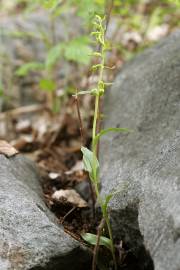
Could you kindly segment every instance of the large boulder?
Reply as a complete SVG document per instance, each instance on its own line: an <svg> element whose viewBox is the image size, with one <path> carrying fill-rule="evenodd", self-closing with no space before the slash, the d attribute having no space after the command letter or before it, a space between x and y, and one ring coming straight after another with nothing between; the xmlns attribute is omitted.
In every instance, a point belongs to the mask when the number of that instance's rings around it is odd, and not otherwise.
<svg viewBox="0 0 180 270"><path fill-rule="evenodd" d="M126 127L133 131L127 134L109 134L102 139L101 146L101 165L102 195L107 194L114 189L120 191L111 201L110 206L114 235L125 242L126 246L132 249L135 255L141 257L139 269L180 270L180 30L172 34L154 47L147 50L125 66L117 77L110 91L106 93L104 105L105 123L105 128L112 127ZM143 250L146 257L142 258Z"/></svg>
<svg viewBox="0 0 180 270"><path fill-rule="evenodd" d="M46 206L43 200L43 197L38 175L32 162L20 155L13 157L9 159L2 155L0 155L0 270L49 270L62 270L69 269L74 270L87 269L89 260L90 258L88 252L75 240L65 233L61 227L58 224L56 219Z"/></svg>

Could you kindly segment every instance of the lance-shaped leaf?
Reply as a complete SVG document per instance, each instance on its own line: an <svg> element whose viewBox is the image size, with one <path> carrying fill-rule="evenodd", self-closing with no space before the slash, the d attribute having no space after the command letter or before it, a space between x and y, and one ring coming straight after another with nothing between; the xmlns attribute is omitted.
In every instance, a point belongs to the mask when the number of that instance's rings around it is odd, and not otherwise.
<svg viewBox="0 0 180 270"><path fill-rule="evenodd" d="M33 71L42 70L44 68L44 64L43 64L39 62L31 62L24 64L19 68L18 69L15 74L18 76L26 76L29 72Z"/></svg>
<svg viewBox="0 0 180 270"><path fill-rule="evenodd" d="M121 185L118 189L113 191L109 194L106 195L103 202L102 206L102 210L105 215L107 212L107 208L109 203L114 196L128 190L128 186L129 186L128 182L124 182L126 183L123 183L123 185Z"/></svg>
<svg viewBox="0 0 180 270"><path fill-rule="evenodd" d="M89 64L91 58L90 55L92 54L92 50L90 46L89 45L89 38L85 36L80 36L68 42L66 47L65 48L64 57L69 61L75 61L76 63L85 64L85 65Z"/></svg>
<svg viewBox="0 0 180 270"><path fill-rule="evenodd" d="M93 155L93 152L89 150L89 149L85 147L81 147L81 150L83 154L83 158L84 168L89 174L90 177L92 181L96 181L97 180L97 176L99 168L99 163L96 157L96 156Z"/></svg>
<svg viewBox="0 0 180 270"><path fill-rule="evenodd" d="M54 80L48 79L42 79L39 83L40 89L45 90L43 91L51 92L55 91L56 87L56 84Z"/></svg>
<svg viewBox="0 0 180 270"><path fill-rule="evenodd" d="M128 132L132 131L126 128L108 128L106 129L100 131L102 132L99 132L96 136L94 142L94 144L95 146L98 142L101 136L105 135L110 132Z"/></svg>
<svg viewBox="0 0 180 270"><path fill-rule="evenodd" d="M113 197L113 196L116 194L112 193L105 196L105 198L104 203L103 201L102 208L103 214L106 214L108 205L110 201Z"/></svg>
<svg viewBox="0 0 180 270"><path fill-rule="evenodd" d="M88 243L92 245L96 245L97 243L98 238L97 235L89 233L85 233L81 235L84 240ZM106 246L110 251L111 249L111 240L109 238L102 236L100 236L100 237L99 245Z"/></svg>
<svg viewBox="0 0 180 270"><path fill-rule="evenodd" d="M83 95L87 94L94 95L94 96L98 94L98 89L96 88L93 89L85 91L80 91L73 95L75 97L77 97L79 95Z"/></svg>
<svg viewBox="0 0 180 270"><path fill-rule="evenodd" d="M80 91L73 95L75 97L79 95L91 94L91 90L86 90L88 91Z"/></svg>
<svg viewBox="0 0 180 270"><path fill-rule="evenodd" d="M54 65L55 65L58 60L63 56L64 43L60 44L59 44L51 48L48 53L46 59L46 63L45 61L46 68L50 68Z"/></svg>

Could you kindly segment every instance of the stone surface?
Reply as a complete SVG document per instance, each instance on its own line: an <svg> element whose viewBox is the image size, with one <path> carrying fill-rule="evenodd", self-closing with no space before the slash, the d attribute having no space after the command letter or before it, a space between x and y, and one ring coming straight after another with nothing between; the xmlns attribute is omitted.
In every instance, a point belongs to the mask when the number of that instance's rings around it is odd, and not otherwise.
<svg viewBox="0 0 180 270"><path fill-rule="evenodd" d="M153 261L154 269L151 260L144 260L139 269L172 270L180 270L180 30L172 34L155 46L147 50L125 66L118 76L112 88L106 95L104 104L105 124L105 128L110 127L125 127L134 131L127 134L122 134L112 133L102 139L101 146L101 166L102 194L108 194L112 189L119 190L119 194L114 197L110 204L112 215L113 230L116 236L124 240L129 247L133 248L136 255L141 257L143 251L148 250Z"/></svg>
<svg viewBox="0 0 180 270"><path fill-rule="evenodd" d="M33 163L22 156L18 155L9 159L2 155L0 155L0 270L47 270L84 269L88 267L89 257L88 252L80 244L80 243L73 239L63 231L63 228L59 227L55 218L46 206L43 200L41 187L39 181L39 177Z"/></svg>

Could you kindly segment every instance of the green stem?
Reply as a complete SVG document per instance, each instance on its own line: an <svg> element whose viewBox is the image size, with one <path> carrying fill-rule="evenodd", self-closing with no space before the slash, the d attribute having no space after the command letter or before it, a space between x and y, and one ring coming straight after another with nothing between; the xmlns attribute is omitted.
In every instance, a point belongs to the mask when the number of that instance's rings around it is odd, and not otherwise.
<svg viewBox="0 0 180 270"><path fill-rule="evenodd" d="M101 64L102 65L100 69L99 82L102 81L103 77L104 68L105 62L105 58L104 49L102 46L102 53L101 51L102 55L102 59Z"/></svg>
<svg viewBox="0 0 180 270"><path fill-rule="evenodd" d="M95 98L95 102L94 117L93 122L92 139L92 143L93 161L93 165L95 168L95 164L97 155L97 149L98 145L94 143L97 131L97 124L99 117L99 105L100 99L99 88L99 84L102 80L103 79L103 75L105 59L104 50L102 46L102 58L100 71L99 75L98 84L98 92ZM96 178L98 179L94 179L98 184L99 182L99 178L96 174ZM97 193L96 194L97 196Z"/></svg>
<svg viewBox="0 0 180 270"><path fill-rule="evenodd" d="M99 105L99 94L97 94L95 100L95 106L94 115L93 124L92 139L92 144L93 150L96 150L97 146L94 146L94 141L96 134L96 130L98 117ZM100 71L99 75L98 84L98 86L101 81L102 81L103 77L104 65L105 61L104 50L102 47L102 58Z"/></svg>
<svg viewBox="0 0 180 270"><path fill-rule="evenodd" d="M101 59L99 75L97 93L95 99L95 105L93 122L92 137L92 143L93 161L93 165L94 169L96 166L96 162L98 145L99 144L95 143L95 139L97 132L97 126L99 119L99 111L100 97L101 95L100 90L101 86L101 82L103 82L103 75L105 63L105 42L104 31L103 33L101 45ZM96 175L94 175L94 179L91 180L93 180L96 196L101 208L103 213L103 217L105 220L108 230L109 235L111 242L111 251L114 263L115 270L117 270L117 266L116 262L114 245L113 240L113 238L111 226L107 210L106 208L103 212L103 201L100 195L99 190L99 172L96 172Z"/></svg>
<svg viewBox="0 0 180 270"><path fill-rule="evenodd" d="M95 106L94 115L93 124L92 139L92 149L94 154L96 155L96 147L94 143L95 138L96 134L97 120L98 116L99 102L99 96L96 96L95 101Z"/></svg>
<svg viewBox="0 0 180 270"><path fill-rule="evenodd" d="M112 230L109 218L107 211L104 215L104 216L108 230L109 235L111 242L111 251L112 255L115 268L115 270L117 270L117 265L115 255L114 243L113 242Z"/></svg>
<svg viewBox="0 0 180 270"><path fill-rule="evenodd" d="M108 232L111 242L111 251L112 255L115 268L115 270L117 270L117 265L115 255L114 243L113 239L112 230L109 217L107 211L107 210L106 208L104 212L103 210L103 217L105 220L107 226ZM98 185L95 185L95 190L97 197L98 202L99 202L101 209L103 209L103 202L99 193Z"/></svg>

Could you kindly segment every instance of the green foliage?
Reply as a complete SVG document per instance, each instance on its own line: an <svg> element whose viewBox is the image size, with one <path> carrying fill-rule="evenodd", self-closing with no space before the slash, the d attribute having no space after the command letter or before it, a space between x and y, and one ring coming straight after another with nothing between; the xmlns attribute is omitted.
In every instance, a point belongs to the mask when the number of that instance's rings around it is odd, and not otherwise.
<svg viewBox="0 0 180 270"><path fill-rule="evenodd" d="M42 77L39 83L40 89L50 92L55 92L52 96L53 104L60 104L54 99L58 99L57 98L55 90L57 89L56 82L54 81L55 75L52 79L52 74L56 74L56 71L59 60L61 59L74 62L80 65L88 65L91 59L92 49L90 45L90 41L89 37L84 35L74 38L72 38L66 41L62 41L54 44L50 38L49 38L45 32L39 31L39 37L44 43L47 49L47 54L44 63L31 62L23 65L16 71L16 76L27 76L29 72L34 71L41 71L41 75ZM32 4L32 7L36 8L38 5L45 8L45 9L49 10L49 14L51 23L54 24L56 17L57 16L68 7L71 5L77 5L73 0L64 1L56 0L37 0L36 4ZM28 34L19 32L20 33L13 33L23 38L28 36ZM30 33L31 38L38 38L37 34ZM45 78L48 76L48 79Z"/></svg>
<svg viewBox="0 0 180 270"><path fill-rule="evenodd" d="M92 90L89 90L85 91L80 91L74 95L72 96L76 96L88 94L92 94Z"/></svg>
<svg viewBox="0 0 180 270"><path fill-rule="evenodd" d="M174 5L178 8L180 8L180 1L178 0L167 0L167 2Z"/></svg>
<svg viewBox="0 0 180 270"><path fill-rule="evenodd" d="M110 132L130 132L130 130L126 128L109 128L107 129L102 130L95 136L94 140L94 144L96 145L101 137L101 136L105 135Z"/></svg>
<svg viewBox="0 0 180 270"><path fill-rule="evenodd" d="M99 163L96 156L95 159L93 153L93 152L89 150L89 149L85 147L81 147L81 150L83 154L83 158L84 168L89 174L90 177L93 182L97 181L97 177L99 169Z"/></svg>
<svg viewBox="0 0 180 270"><path fill-rule="evenodd" d="M73 39L70 41L69 42L65 48L65 52L64 55L66 59L70 61L74 61L81 64L89 64L90 60L90 56L92 53L92 49L89 45L89 40L87 37L83 36Z"/></svg>
<svg viewBox="0 0 180 270"><path fill-rule="evenodd" d="M45 61L45 65L47 69L51 69L57 62L61 57L62 59L63 54L64 44L59 44L54 46L48 51L47 56Z"/></svg>
<svg viewBox="0 0 180 270"><path fill-rule="evenodd" d="M12 33L5 33L21 38L26 38L28 37L42 40L47 50L45 59L43 63L30 62L23 65L17 70L16 75L21 76L26 76L29 72L36 71L41 71L41 80L48 78L50 80L55 80L58 68L58 64L60 60L70 61L75 63L80 66L90 64L92 54L100 60L100 63L92 65L92 70L102 73L103 69L106 68L103 62L104 55L110 48L110 42L104 41L102 39L105 30L104 25L104 20L99 19L105 15L111 6L112 0L44 0L29 1L23 0L14 0L13 2L8 0L3 0L0 10L3 10L3 6L8 2L7 6L11 9L15 8L17 4L25 3L24 13L35 11L43 7L49 17L50 27L52 26L52 32L58 16L64 13L72 12L73 16L80 16L81 18L82 25L84 25L85 33L81 36L74 38L74 36L67 33L66 41L53 41L53 32L51 36L47 33L39 29L34 33L30 32L26 33L22 31L16 31ZM179 0L157 0L156 4L150 2L148 14L139 11L139 7L146 5L144 1L138 0L129 0L125 1L115 0L113 2L112 16L117 16L118 20L117 27L121 26L124 31L137 31L143 36L148 31L157 25L160 25L167 21L167 16L171 15L171 21L176 17L178 6L179 8ZM91 90L78 92L78 95L90 93L91 95L98 96L102 96L107 85L102 79L98 86ZM130 51L123 45L113 43L113 48L117 47L121 55L124 59L128 59L134 55L135 51ZM92 23L94 27L92 34L95 38L96 44L103 45L103 52L97 51L92 52L93 45L87 34L92 27ZM100 13L101 17L96 16L96 21L92 21L95 15ZM47 89L55 89L55 87L44 87L44 86L39 89L49 88ZM139 46L138 49L143 48L146 42ZM63 19L66 25L66 16L63 16ZM56 99L56 93L54 96Z"/></svg>
<svg viewBox="0 0 180 270"><path fill-rule="evenodd" d="M3 84L1 80L0 81L0 97L2 97L4 95Z"/></svg>
<svg viewBox="0 0 180 270"><path fill-rule="evenodd" d="M10 97L7 95L6 95L3 83L0 79L0 96L1 100L8 101L10 100ZM0 110L3 108L1 107L3 106L0 106ZM3 103L1 103L0 105L3 105L1 104Z"/></svg>
<svg viewBox="0 0 180 270"><path fill-rule="evenodd" d="M95 14L99 14L103 15L104 13L105 0L75 0L77 1L73 1L78 7L77 14L81 17L88 21L92 20Z"/></svg>
<svg viewBox="0 0 180 270"><path fill-rule="evenodd" d="M6 35L11 36L15 38L28 38L26 37L35 38L39 38L37 34L33 32L18 31L12 31L4 33Z"/></svg>
<svg viewBox="0 0 180 270"><path fill-rule="evenodd" d="M62 1L58 0L46 0L44 1L45 0L41 1L43 6L45 7L43 8L49 9L53 9L57 8L58 4Z"/></svg>
<svg viewBox="0 0 180 270"><path fill-rule="evenodd" d="M0 91L0 97L4 98L2 97L4 97L4 92L1 88Z"/></svg>
<svg viewBox="0 0 180 270"><path fill-rule="evenodd" d="M106 214L108 209L108 205L111 200L116 194L120 194L123 190L124 191L128 190L128 182L125 182L123 185L111 193L106 195L104 199L102 201L102 211L104 214L105 216Z"/></svg>
<svg viewBox="0 0 180 270"><path fill-rule="evenodd" d="M24 76L28 75L29 72L34 71L38 71L43 69L44 67L45 66L41 63L37 62L30 62L25 64L24 64L19 68L18 69L16 72L16 75L19 76Z"/></svg>
<svg viewBox="0 0 180 270"><path fill-rule="evenodd" d="M39 84L40 88L41 89L45 91L52 92L54 92L55 91L57 87L55 81L50 79L42 79Z"/></svg>
<svg viewBox="0 0 180 270"><path fill-rule="evenodd" d="M98 238L97 235L90 233L85 233L81 235L84 240L88 243L92 245L96 245L97 243ZM111 240L109 238L102 236L100 236L99 245L104 246L110 250L111 250Z"/></svg>

